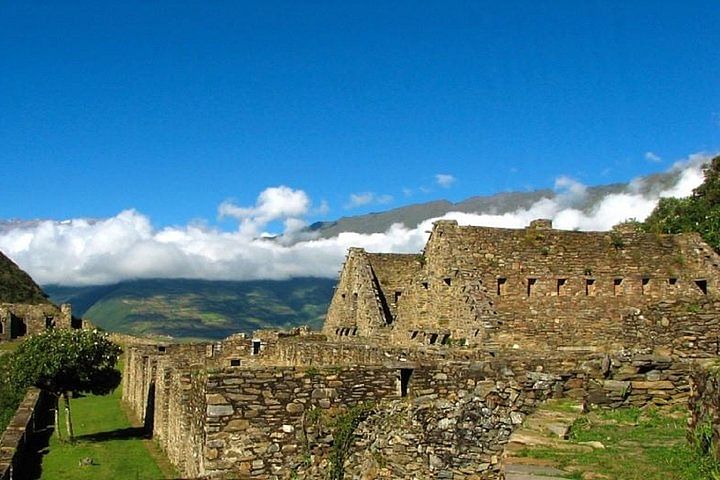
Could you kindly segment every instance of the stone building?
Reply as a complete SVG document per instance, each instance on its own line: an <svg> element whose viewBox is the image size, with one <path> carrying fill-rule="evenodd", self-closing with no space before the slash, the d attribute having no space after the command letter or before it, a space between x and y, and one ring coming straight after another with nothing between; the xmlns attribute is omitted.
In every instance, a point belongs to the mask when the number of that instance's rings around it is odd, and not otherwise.
<svg viewBox="0 0 720 480"><path fill-rule="evenodd" d="M48 329L57 328L76 328L79 320L73 320L70 304L64 304L59 307L51 303L34 304L22 304L0 303L0 341L12 340L39 333Z"/></svg>
<svg viewBox="0 0 720 480"><path fill-rule="evenodd" d="M122 396L142 419L183 476L190 478L326 478L329 470L341 468L348 478L403 478L494 479L502 477L502 450L514 428L546 398L565 396L609 406L683 403L690 396L686 375L693 359L716 358L719 348L718 255L696 235L653 235L627 230L604 232L555 231L548 220L540 220L521 230L462 226L450 221L436 222L423 253L410 255L380 254L350 249L321 333L300 329L290 332L258 332L251 338L239 335L217 343L140 345L129 348ZM342 421L355 427L355 442L344 443L337 439ZM372 404L361 418L357 412Z"/></svg>
<svg viewBox="0 0 720 480"><path fill-rule="evenodd" d="M536 350L586 347L593 350L633 347L648 340L638 336L636 311L680 302L690 306L718 293L719 256L696 234L660 235L632 231L588 232L552 230L550 220L536 220L526 229L506 229L460 226L454 221L436 222L423 253L419 255L396 255L368 253L361 249L350 249L322 333L340 341L364 341L370 337L396 345L456 343L488 347L511 347Z"/></svg>
<svg viewBox="0 0 720 480"><path fill-rule="evenodd" d="M51 328L79 328L81 324L81 319L73 319L71 308L69 304L64 304L59 307L50 302L46 295L27 273L22 270L11 260L0 252L0 342L24 337L24 336L38 333Z"/></svg>

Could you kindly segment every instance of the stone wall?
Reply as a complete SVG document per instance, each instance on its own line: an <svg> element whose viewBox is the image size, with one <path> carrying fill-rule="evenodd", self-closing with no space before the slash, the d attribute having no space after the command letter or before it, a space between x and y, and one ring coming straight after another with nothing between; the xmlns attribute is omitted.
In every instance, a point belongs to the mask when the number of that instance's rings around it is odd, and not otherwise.
<svg viewBox="0 0 720 480"><path fill-rule="evenodd" d="M15 415L0 439L0 480L26 479L35 478L39 465L37 465L38 459L31 460L27 457L33 453L32 448L35 437L41 432L45 430L52 421L49 417L50 399L38 389L31 388L28 392L19 406Z"/></svg>
<svg viewBox="0 0 720 480"><path fill-rule="evenodd" d="M697 448L713 456L715 460L720 460L720 371L716 361L699 362L695 365L690 376L691 384L691 392L689 400L689 405L691 416L689 423L688 440Z"/></svg>
<svg viewBox="0 0 720 480"><path fill-rule="evenodd" d="M247 353L248 339L232 339L220 348L207 344L218 356L209 358L201 345L178 346L178 353L186 357L178 363L171 345L162 353L155 347L135 346L129 350L124 397L139 415L152 421L154 436L184 476L237 476L286 478L293 471L310 478L320 478L327 468L333 438L331 428L319 433L314 431L308 416L333 415L359 403L370 402L379 405L372 415L357 428L359 437L349 453L347 468L397 475L403 472L418 476L452 475L459 479L473 470L485 470L489 479L496 475L498 455L512 430L538 402L551 397L571 397L606 407L678 404L686 402L690 393L687 378L690 363L682 358L652 351L622 351L612 354L570 350L537 355L515 350L489 353L476 349L449 350L438 347L386 350L342 343L305 342L301 339L278 338L255 356ZM233 357L233 347L248 355L250 360L233 368L220 359L222 353ZM462 358L461 351L475 352L477 358ZM353 361L333 364L332 359L345 357ZM191 362L188 357L194 354L202 357ZM324 352L312 358L311 351ZM271 366L285 360L286 366ZM360 357L358 351L373 352Z"/></svg>
<svg viewBox="0 0 720 480"><path fill-rule="evenodd" d="M51 328L73 328L73 324L71 308L69 304L64 304L59 307L52 304L16 304L2 303L0 307L0 341L16 339L29 335L40 333Z"/></svg>

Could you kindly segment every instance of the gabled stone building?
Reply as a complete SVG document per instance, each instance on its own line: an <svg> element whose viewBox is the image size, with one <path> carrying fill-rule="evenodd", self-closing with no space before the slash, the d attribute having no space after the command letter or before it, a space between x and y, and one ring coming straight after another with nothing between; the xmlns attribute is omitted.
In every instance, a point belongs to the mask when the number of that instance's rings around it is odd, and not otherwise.
<svg viewBox="0 0 720 480"><path fill-rule="evenodd" d="M549 220L536 220L526 229L506 229L460 226L454 221L437 221L421 255L377 254L358 249L350 249L322 331L327 337L342 341L382 340L389 345L453 344L472 345L489 348L613 350L658 342L673 343L672 335L685 321L676 315L663 311L679 304L691 309L719 291L720 258L697 234L660 235L637 232L629 229L604 232L554 231Z"/></svg>

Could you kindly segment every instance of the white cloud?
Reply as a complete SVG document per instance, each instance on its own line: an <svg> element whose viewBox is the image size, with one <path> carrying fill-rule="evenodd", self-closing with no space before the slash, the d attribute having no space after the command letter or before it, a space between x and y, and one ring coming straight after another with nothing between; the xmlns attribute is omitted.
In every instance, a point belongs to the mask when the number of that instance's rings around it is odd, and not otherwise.
<svg viewBox="0 0 720 480"><path fill-rule="evenodd" d="M435 180L438 185L443 188L450 188L456 179L453 175L447 174L435 174Z"/></svg>
<svg viewBox="0 0 720 480"><path fill-rule="evenodd" d="M248 280L253 279L283 279L299 276L336 277L348 247L355 246L378 252L413 253L422 249L434 219L427 219L412 229L396 224L383 233L365 234L346 232L329 239L314 238L302 229L306 224L304 215L311 210L311 201L304 191L284 187L272 187L260 194L254 207L241 207L225 201L220 207L220 214L239 220L239 228L233 232L223 232L197 221L183 227L154 228L149 217L135 210L126 210L113 217L98 221L79 219L21 224L0 231L0 249L42 284L55 283L74 285L109 283L127 279L156 277ZM572 207L572 200L586 192L583 185L564 176L555 182L560 193L555 197L542 199L527 208L500 215L484 213L449 213L441 218L457 220L460 224L520 228L537 218L552 218L557 229L606 230L621 221L632 217L642 220L651 212L660 196L688 196L702 181L702 163L711 157L704 155L694 155L672 167L678 174L676 183L664 191L643 196L636 181L625 192L606 195L585 212ZM266 239L268 232L260 232L272 222L280 222L285 235L275 240Z"/></svg>
<svg viewBox="0 0 720 480"><path fill-rule="evenodd" d="M360 206L375 204L380 205L389 203L393 201L394 197L387 194L377 194L373 192L363 192L361 193L356 193L350 194L348 202L345 204L345 208L348 209L356 208Z"/></svg>
<svg viewBox="0 0 720 480"><path fill-rule="evenodd" d="M309 211L311 203L310 199L304 191L297 190L284 186L266 188L258 197L254 207L240 207L229 201L224 201L218 208L219 217L231 217L240 221L240 230L247 235L255 236L261 233L261 230L271 222L282 219L290 229L285 231L290 232L297 230L297 221L302 219Z"/></svg>
<svg viewBox="0 0 720 480"><path fill-rule="evenodd" d="M651 151L648 151L644 153L644 158L649 161L654 163L658 163L662 161L662 158L655 153Z"/></svg>

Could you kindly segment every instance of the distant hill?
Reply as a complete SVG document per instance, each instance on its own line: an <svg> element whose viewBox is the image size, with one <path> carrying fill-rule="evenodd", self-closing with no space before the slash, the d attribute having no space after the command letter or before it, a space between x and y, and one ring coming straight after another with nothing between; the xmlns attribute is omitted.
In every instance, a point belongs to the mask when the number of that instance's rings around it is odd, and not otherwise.
<svg viewBox="0 0 720 480"><path fill-rule="evenodd" d="M264 328L289 328L305 324L317 329L321 327L336 279L298 278L284 281L215 281L172 279L139 280L104 286L70 287L51 285L45 287L51 299L57 303L69 302L73 304L74 314L89 320L97 326L110 331L139 335L165 335L178 338L195 339L220 339L237 332L250 333L254 330Z"/></svg>
<svg viewBox="0 0 720 480"><path fill-rule="evenodd" d="M456 203L445 200L440 200L400 207L386 211L341 218L333 221L317 222L311 225L309 229L320 234L321 238L331 238L342 232L354 232L367 234L385 232L394 224L400 223L411 229L429 218L439 217L450 212L496 214L500 215L522 209L527 209L542 198L555 199L560 194L550 189L542 189L528 192L504 192L487 196L475 196ZM662 191L672 186L677 180L677 172L667 172L642 177L632 185L625 183L611 184L586 188L585 195L568 198L568 206L587 212L589 212L605 195L624 192L636 187L639 193L648 194Z"/></svg>
<svg viewBox="0 0 720 480"><path fill-rule="evenodd" d="M11 260L0 252L0 303L22 303L37 304L50 303L43 291L26 272L21 269Z"/></svg>

